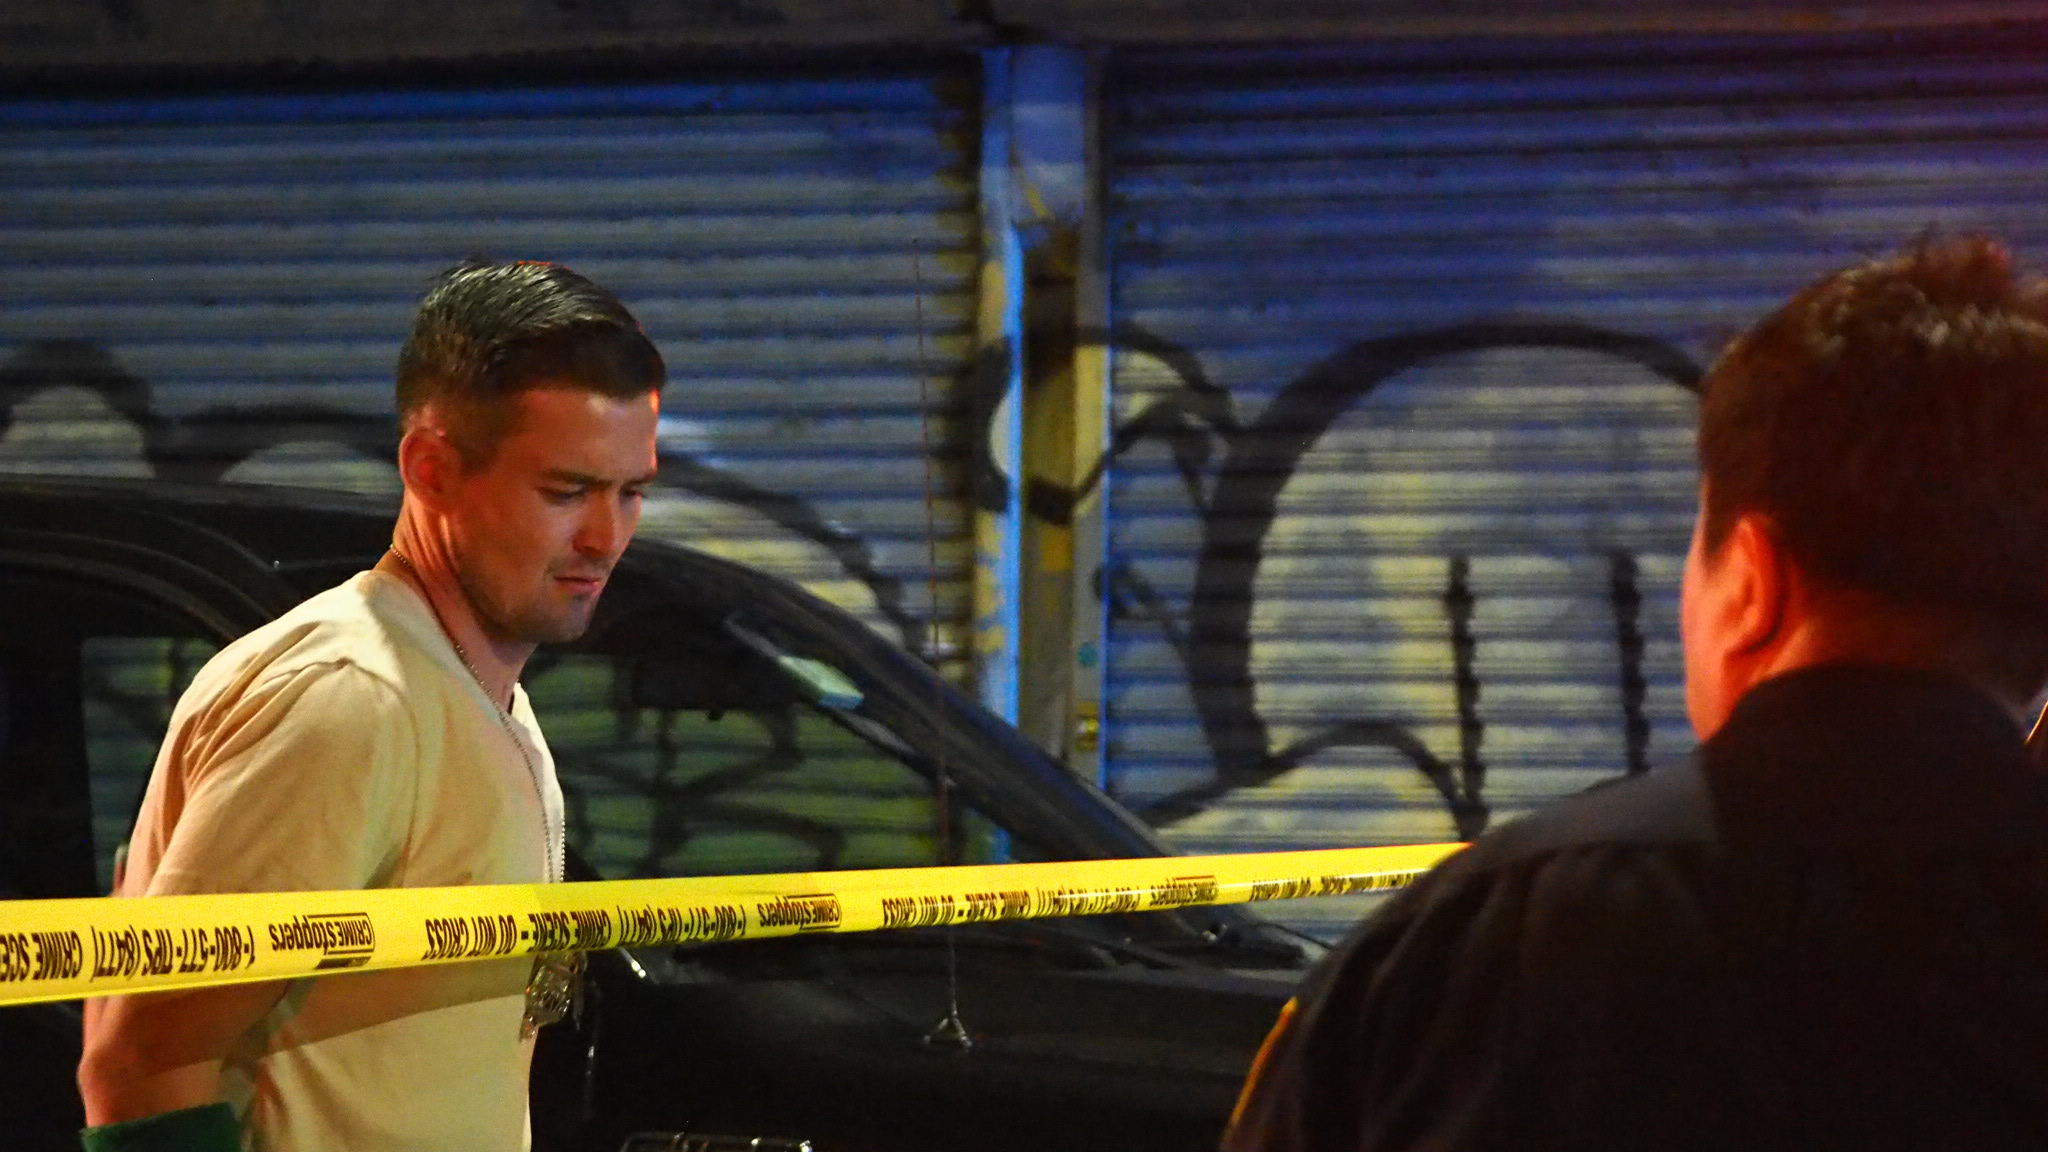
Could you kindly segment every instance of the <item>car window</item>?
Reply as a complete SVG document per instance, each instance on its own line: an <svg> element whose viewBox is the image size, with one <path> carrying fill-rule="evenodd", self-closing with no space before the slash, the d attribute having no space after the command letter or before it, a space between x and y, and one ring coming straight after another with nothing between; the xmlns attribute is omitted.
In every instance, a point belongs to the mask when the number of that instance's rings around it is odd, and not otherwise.
<svg viewBox="0 0 2048 1152"><path fill-rule="evenodd" d="M133 590L96 580L49 571L0 570L0 794L7 835L0 842L0 886L10 894L54 897L103 894L111 889L115 849L125 841L172 707L194 672L217 647L199 624Z"/></svg>
<svg viewBox="0 0 2048 1152"><path fill-rule="evenodd" d="M158 751L168 731L172 710L195 674L218 649L214 643L188 636L108 636L86 636L80 641L81 693L87 740L92 830L98 891L112 891L114 850L126 842Z"/></svg>
<svg viewBox="0 0 2048 1152"><path fill-rule="evenodd" d="M565 796L570 844L607 879L928 866L942 863L939 813L933 782L910 762L913 755L852 708L842 711L793 697L785 682L733 663L755 663L756 657L700 650L685 676L719 685L716 701L692 701L693 690L655 692L675 698L652 704L635 681L649 675L645 664L607 655L567 654L537 664L524 681L553 754ZM995 862L1005 850L1005 836L992 820L956 802L944 822L960 863Z"/></svg>
<svg viewBox="0 0 2048 1152"><path fill-rule="evenodd" d="M670 629L653 660L641 652L542 650L523 678L555 758L566 801L570 845L603 876L620 878L838 870L994 862L1029 852L994 821L956 801L941 820L933 784L911 750L865 715L857 696L826 708L773 661L734 643L723 619L690 620L665 602L660 613ZM47 896L101 894L112 889L116 848L124 845L176 701L219 645L183 616L124 587L0 574L0 768L11 847L0 846L0 891ZM834 679L836 671L815 660L799 660L807 675ZM661 630L638 620L626 635Z"/></svg>

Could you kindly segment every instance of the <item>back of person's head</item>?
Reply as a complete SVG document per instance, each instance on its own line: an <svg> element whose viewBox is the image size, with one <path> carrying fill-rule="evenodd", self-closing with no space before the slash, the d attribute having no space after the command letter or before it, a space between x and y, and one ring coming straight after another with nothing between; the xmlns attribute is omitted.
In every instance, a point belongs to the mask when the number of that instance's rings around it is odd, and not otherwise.
<svg viewBox="0 0 2048 1152"><path fill-rule="evenodd" d="M2048 676L2048 295L2038 281L2020 279L2003 247L1985 238L1929 240L1902 255L1856 265L1816 281L1732 344L1708 373L1698 440L1706 491L1702 541L1712 556L1742 513L1759 514L1804 574L1821 586L1858 593L1898 623L1954 640L1947 654L1971 670L2028 695Z"/></svg>
<svg viewBox="0 0 2048 1152"><path fill-rule="evenodd" d="M516 412L515 397L524 390L542 386L580 389L623 400L661 391L665 380L664 361L628 311L613 294L566 268L542 261L464 263L442 274L425 295L398 363L396 393L402 424L409 432L431 411L454 442L467 468L485 465Z"/></svg>

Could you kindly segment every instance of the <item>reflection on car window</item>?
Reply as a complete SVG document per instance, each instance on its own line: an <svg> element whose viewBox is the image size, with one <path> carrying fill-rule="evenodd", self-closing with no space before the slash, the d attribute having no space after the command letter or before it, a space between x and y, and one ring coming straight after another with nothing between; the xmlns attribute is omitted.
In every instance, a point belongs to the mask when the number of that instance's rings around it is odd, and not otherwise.
<svg viewBox="0 0 2048 1152"><path fill-rule="evenodd" d="M732 874L924 866L941 863L934 787L928 778L878 742L854 734L821 708L784 697L723 709L639 705L624 685L631 672L625 661L601 655L563 655L531 671L524 681L553 754L566 798L570 845L607 878ZM990 821L956 807L947 823L962 863L992 862L998 846Z"/></svg>
<svg viewBox="0 0 2048 1152"><path fill-rule="evenodd" d="M128 839L139 803L176 702L217 646L203 640L181 637L96 636L84 639L81 646L81 698L84 712L92 814L92 834L99 892L111 891L114 849Z"/></svg>

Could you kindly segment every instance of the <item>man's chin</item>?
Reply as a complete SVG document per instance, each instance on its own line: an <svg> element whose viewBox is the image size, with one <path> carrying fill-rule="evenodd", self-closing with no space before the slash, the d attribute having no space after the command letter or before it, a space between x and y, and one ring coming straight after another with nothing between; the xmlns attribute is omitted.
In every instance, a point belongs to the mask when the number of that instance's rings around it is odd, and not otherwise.
<svg viewBox="0 0 2048 1152"><path fill-rule="evenodd" d="M592 610L564 614L532 617L520 622L519 637L525 642L538 645L567 643L579 639L587 632L593 615Z"/></svg>

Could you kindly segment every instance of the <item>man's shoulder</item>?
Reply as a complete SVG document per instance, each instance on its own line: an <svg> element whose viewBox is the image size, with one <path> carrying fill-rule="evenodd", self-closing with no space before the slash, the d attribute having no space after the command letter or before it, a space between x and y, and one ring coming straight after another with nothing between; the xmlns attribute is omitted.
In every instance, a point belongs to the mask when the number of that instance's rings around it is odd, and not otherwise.
<svg viewBox="0 0 2048 1152"><path fill-rule="evenodd" d="M1506 865L1561 850L1584 847L1667 846L1710 843L1714 838L1713 811L1704 774L1695 758L1689 756L1641 774L1607 781L1537 812L1505 824L1476 841L1470 853L1479 860Z"/></svg>
<svg viewBox="0 0 2048 1152"><path fill-rule="evenodd" d="M1395 954L1484 957L1492 964L1508 964L1530 943L1523 937L1534 925L1568 923L1587 929L1546 936L1546 946L1570 952L1602 949L1592 925L1630 921L1641 935L1657 933L1642 904L1646 892L1677 894L1693 891L1695 882L1682 877L1710 853L1716 840L1706 780L1692 757L1641 774L1608 782L1488 832L1368 918L1337 948L1329 980L1374 970Z"/></svg>
<svg viewBox="0 0 2048 1152"><path fill-rule="evenodd" d="M375 576L360 574L339 585L316 594L276 619L241 636L218 652L194 680L190 695L205 697L241 694L294 679L320 679L343 691L352 687L366 697L403 701L419 698L413 689L431 658L416 641Z"/></svg>
<svg viewBox="0 0 2048 1152"><path fill-rule="evenodd" d="M1561 867L1585 876L1618 880L1632 859L1660 868L1663 860L1716 842L1713 809L1705 776L1694 758L1688 757L1635 776L1608 781L1545 808L1492 829L1438 867L1389 913L1396 922L1448 901L1456 901L1505 882L1518 887L1540 873ZM1570 864L1596 852L1603 858L1603 865L1589 873Z"/></svg>

